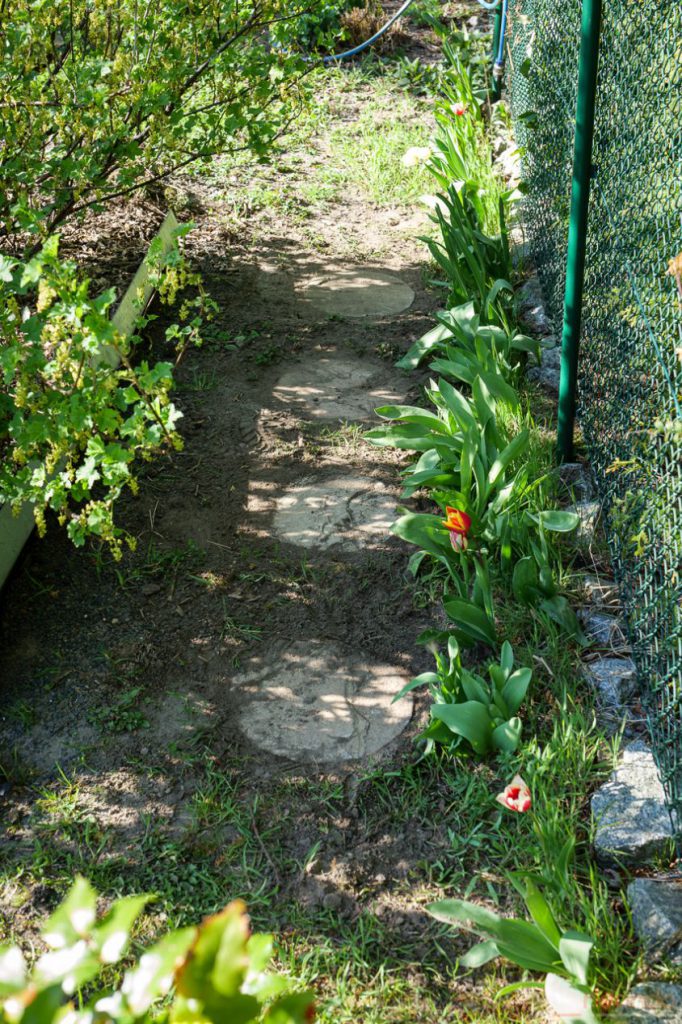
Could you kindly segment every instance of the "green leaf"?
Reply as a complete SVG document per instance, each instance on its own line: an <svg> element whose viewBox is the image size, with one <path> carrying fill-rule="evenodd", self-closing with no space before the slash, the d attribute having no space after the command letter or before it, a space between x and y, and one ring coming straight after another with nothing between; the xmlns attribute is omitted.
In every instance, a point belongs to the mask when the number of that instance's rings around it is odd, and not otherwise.
<svg viewBox="0 0 682 1024"><path fill-rule="evenodd" d="M522 703L526 695L532 676L532 670L529 668L520 668L511 674L502 689L502 697L509 708L511 714L516 714Z"/></svg>
<svg viewBox="0 0 682 1024"><path fill-rule="evenodd" d="M93 938L98 950L100 960L108 964L114 963L120 960L128 945L131 929L137 918L152 897L148 896L129 896L116 901L102 921L93 932Z"/></svg>
<svg viewBox="0 0 682 1024"><path fill-rule="evenodd" d="M485 686L482 681L472 674L467 672L463 671L461 677L462 690L469 701L477 701L485 706L489 703L489 696Z"/></svg>
<svg viewBox="0 0 682 1024"><path fill-rule="evenodd" d="M549 905L535 884L530 879L526 881L525 901L532 918L549 943L559 952L560 946L561 934L555 922Z"/></svg>
<svg viewBox="0 0 682 1024"><path fill-rule="evenodd" d="M432 672L426 672L414 678L402 688L396 696L392 699L392 703L397 702L408 693L417 688L424 685L431 684L437 685L440 681L438 675Z"/></svg>
<svg viewBox="0 0 682 1024"><path fill-rule="evenodd" d="M517 600L526 605L534 605L542 596L539 586L539 582L537 565L533 556L524 556L515 565L512 578L512 590Z"/></svg>
<svg viewBox="0 0 682 1024"><path fill-rule="evenodd" d="M496 938L500 933L502 918L495 913L471 902L454 899L447 899L427 905L427 912L437 920L452 925L467 924L473 924L476 930Z"/></svg>
<svg viewBox="0 0 682 1024"><path fill-rule="evenodd" d="M172 977L177 966L182 963L198 933L197 927L189 927L169 933L146 951L144 962L126 972L122 986L128 1004L135 1017L141 1017L149 1008L156 999L167 994L169 986L168 982Z"/></svg>
<svg viewBox="0 0 682 1024"><path fill-rule="evenodd" d="M409 513L399 518L391 527L391 531L402 539L419 547L436 557L441 558L449 555L452 550L447 529L442 524L437 516L425 514Z"/></svg>
<svg viewBox="0 0 682 1024"><path fill-rule="evenodd" d="M499 956L499 951L496 944L493 940L485 940L472 947L460 960L461 965L468 968L477 968L484 965Z"/></svg>
<svg viewBox="0 0 682 1024"><path fill-rule="evenodd" d="M453 598L444 601L444 607L448 616L456 625L460 631L471 641L482 641L493 647L497 645L497 637L494 624L482 609L467 600L458 598Z"/></svg>
<svg viewBox="0 0 682 1024"><path fill-rule="evenodd" d="M502 401L507 403L512 409L516 409L519 405L520 400L518 393L504 378L502 374L487 372L481 372L481 376L491 394Z"/></svg>
<svg viewBox="0 0 682 1024"><path fill-rule="evenodd" d="M556 594L554 597L543 600L539 606L540 610L546 614L566 632L584 646L588 643L575 613L564 596Z"/></svg>
<svg viewBox="0 0 682 1024"><path fill-rule="evenodd" d="M486 707L476 701L468 701L460 704L436 704L432 706L431 713L433 717L445 723L449 729L469 742L475 752L481 755L487 754L491 748L491 721Z"/></svg>
<svg viewBox="0 0 682 1024"><path fill-rule="evenodd" d="M560 964L559 955L535 924L526 921L503 919L500 923L499 931L496 938L501 954L519 966L528 970L547 971L556 970Z"/></svg>
<svg viewBox="0 0 682 1024"><path fill-rule="evenodd" d="M513 649L509 641L505 641L502 645L500 659L500 664L505 673L511 672L514 662Z"/></svg>
<svg viewBox="0 0 682 1024"><path fill-rule="evenodd" d="M588 985L589 960L594 943L590 937L577 931L566 931L561 937L558 947L561 959L569 974L577 979L583 985Z"/></svg>
<svg viewBox="0 0 682 1024"><path fill-rule="evenodd" d="M530 435L528 429L524 429L512 440L498 456L490 469L488 476L488 483L490 490L494 487L500 477L506 470L513 460L519 457L526 448L528 444Z"/></svg>
<svg viewBox="0 0 682 1024"><path fill-rule="evenodd" d="M64 900L48 920L42 932L43 941L52 949L61 949L74 944L80 939L90 935L96 919L96 893L88 881L82 877L78 877Z"/></svg>
<svg viewBox="0 0 682 1024"><path fill-rule="evenodd" d="M553 532L557 532L564 533L573 531L579 524L580 520L578 515L574 512L558 510L548 510L539 512L534 514L528 513L529 517L544 528Z"/></svg>
<svg viewBox="0 0 682 1024"><path fill-rule="evenodd" d="M407 353L399 360L395 364L398 368L405 369L415 369L431 350L440 344L445 342L447 338L451 336L451 331L446 327L440 324L430 330L411 346Z"/></svg>
<svg viewBox="0 0 682 1024"><path fill-rule="evenodd" d="M513 753L516 749L520 741L522 729L522 724L520 718L511 718L511 719L495 728L492 734L492 744L494 749L503 751L509 753Z"/></svg>
<svg viewBox="0 0 682 1024"><path fill-rule="evenodd" d="M27 973L27 966L22 953L18 947L14 946L0 947L0 999L23 989L26 983Z"/></svg>
<svg viewBox="0 0 682 1024"><path fill-rule="evenodd" d="M442 397L447 407L453 415L457 424L461 430L473 429L477 429L478 425L472 409L469 403L460 392L456 389L448 382L441 378L438 382L437 391Z"/></svg>
<svg viewBox="0 0 682 1024"><path fill-rule="evenodd" d="M423 426L438 433L449 433L447 425L435 414L427 410L418 407L391 405L387 405L375 409L376 414L385 419L392 420L401 420Z"/></svg>

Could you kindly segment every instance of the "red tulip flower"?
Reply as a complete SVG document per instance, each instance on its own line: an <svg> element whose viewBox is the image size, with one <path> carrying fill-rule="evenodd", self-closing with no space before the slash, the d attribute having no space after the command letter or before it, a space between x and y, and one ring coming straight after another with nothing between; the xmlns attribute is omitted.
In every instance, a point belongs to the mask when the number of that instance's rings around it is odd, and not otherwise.
<svg viewBox="0 0 682 1024"><path fill-rule="evenodd" d="M459 103L454 104L452 108L455 115L460 116L464 115L468 108L466 104L462 102L457 102Z"/></svg>
<svg viewBox="0 0 682 1024"><path fill-rule="evenodd" d="M443 525L449 530L451 544L454 550L460 552L465 551L468 545L468 535L471 525L471 519L466 513L461 510L446 506L446 520L442 521Z"/></svg>
<svg viewBox="0 0 682 1024"><path fill-rule="evenodd" d="M525 813L531 809L532 801L530 789L523 779L520 775L516 775L510 784L506 786L504 791L496 796L496 800L507 808L517 813Z"/></svg>

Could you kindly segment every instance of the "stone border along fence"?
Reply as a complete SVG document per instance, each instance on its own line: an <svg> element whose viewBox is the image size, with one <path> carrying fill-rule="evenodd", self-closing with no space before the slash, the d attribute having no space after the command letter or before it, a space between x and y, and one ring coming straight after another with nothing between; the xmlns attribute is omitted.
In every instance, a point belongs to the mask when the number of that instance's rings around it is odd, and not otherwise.
<svg viewBox="0 0 682 1024"><path fill-rule="evenodd" d="M516 138L523 148L524 216L530 246L553 323L562 329L561 379L558 412L558 448L569 459L576 402L582 434L599 492L601 517L621 600L652 745L682 852L682 438L682 134L680 130L682 86L682 4L676 0L504 0L498 9L506 12L506 83Z"/></svg>
<svg viewBox="0 0 682 1024"><path fill-rule="evenodd" d="M171 210L164 219L157 233L152 240L145 255L112 318L112 322L121 335L127 336L133 332L137 318L149 303L155 290L154 285L149 281L150 269L149 252L160 242L162 256L170 251L174 243L174 232L180 224ZM0 589L3 586L23 548L35 526L32 505L24 505L16 515L9 504L0 505ZM110 351L103 351L100 356L114 368L118 365L118 357Z"/></svg>
<svg viewBox="0 0 682 1024"><path fill-rule="evenodd" d="M608 872L643 870L672 851L674 836L670 814L652 750L643 737L647 728L638 700L636 668L627 648L615 583L587 573L583 578L589 606L578 614L586 635L608 653L584 662L584 677L595 694L599 725L611 736L623 729L624 742L619 762L609 780L592 795L591 806L594 825L594 851L598 864ZM668 959L674 966L682 966L682 872L635 877L626 888L634 927L643 947L645 964ZM561 352L547 313L537 270L531 266L522 217L511 230L512 252L516 262L532 269L520 292L522 318L533 332L555 342L554 347L543 350L542 364L530 367L526 376L558 401ZM682 985L659 982L645 982L635 985L623 1005L606 1019L614 1024L682 1024ZM573 508L581 518L575 544L587 556L600 525L600 505L589 465L574 462L561 464L556 470L567 491L576 499ZM517 143L509 139L497 158L498 169L513 188L522 179Z"/></svg>

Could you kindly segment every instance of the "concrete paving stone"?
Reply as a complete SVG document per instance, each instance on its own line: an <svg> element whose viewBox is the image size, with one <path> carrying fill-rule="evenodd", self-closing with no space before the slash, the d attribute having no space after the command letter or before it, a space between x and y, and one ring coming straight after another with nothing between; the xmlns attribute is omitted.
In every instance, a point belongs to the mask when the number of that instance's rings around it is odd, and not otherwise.
<svg viewBox="0 0 682 1024"><path fill-rule="evenodd" d="M308 548L323 550L334 548L345 551L362 551L378 540L385 540L390 534L390 528L396 517L396 497L378 481L356 476L327 479L306 478L285 489L275 500L276 508L272 525L273 531L281 540Z"/></svg>
<svg viewBox="0 0 682 1024"><path fill-rule="evenodd" d="M311 355L303 362L290 366L282 375L274 388L273 395L276 400L295 411L320 420L350 421L375 419L375 408L388 404L399 404L404 401L405 385L397 380L386 379L385 371L377 371L376 367L359 359L335 353L320 352ZM383 376L383 380L376 379Z"/></svg>
<svg viewBox="0 0 682 1024"><path fill-rule="evenodd" d="M648 878L640 877L632 881L628 887L627 894L631 910L634 928L642 943L647 961L652 962L665 958L677 965L682 965L682 878Z"/></svg>
<svg viewBox="0 0 682 1024"><path fill-rule="evenodd" d="M303 297L316 307L329 315L353 318L390 316L403 312L413 304L415 294L412 288L394 274L385 271L365 269L334 270L306 283L303 288Z"/></svg>
<svg viewBox="0 0 682 1024"><path fill-rule="evenodd" d="M376 753L400 735L412 717L413 701L410 694L394 704L392 700L409 679L402 670L390 665L374 663L370 656L342 644L303 640L294 642L281 649L272 649L265 658L254 659L252 666L232 680L240 699L239 727L252 743L274 755L308 763L339 762L366 758Z"/></svg>
<svg viewBox="0 0 682 1024"><path fill-rule="evenodd" d="M596 824L594 846L597 859L606 864L627 865L643 864L667 849L672 837L672 826L665 802L663 789L651 750L643 741L637 740L625 747L618 766L607 783L594 793L591 800L592 814Z"/></svg>

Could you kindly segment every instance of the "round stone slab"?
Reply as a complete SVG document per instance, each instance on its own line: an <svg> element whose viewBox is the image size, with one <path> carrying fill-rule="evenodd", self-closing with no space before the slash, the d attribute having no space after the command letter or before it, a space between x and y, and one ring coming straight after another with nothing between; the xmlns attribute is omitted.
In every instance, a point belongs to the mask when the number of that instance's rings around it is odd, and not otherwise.
<svg viewBox="0 0 682 1024"><path fill-rule="evenodd" d="M274 389L273 395L279 402L316 419L330 420L360 420L374 418L374 411L377 407L388 404L401 404L404 400L404 392L397 384L377 382L370 383L371 379L385 376L385 372L365 362L333 353L319 353L306 358L305 362L291 366L282 375Z"/></svg>
<svg viewBox="0 0 682 1024"><path fill-rule="evenodd" d="M336 546L345 551L366 550L373 542L387 537L395 519L396 499L380 482L360 477L337 477L326 480L316 478L304 479L291 486L277 499L272 529L281 540L308 548L326 549Z"/></svg>
<svg viewBox="0 0 682 1024"><path fill-rule="evenodd" d="M415 299L414 291L399 278L387 272L363 269L340 272L332 272L309 283L304 289L304 297L322 311L330 315L353 318L395 315L409 308Z"/></svg>
<svg viewBox="0 0 682 1024"><path fill-rule="evenodd" d="M241 701L238 722L243 734L258 747L274 755L304 762L338 762L364 758L376 753L398 736L409 722L413 709L412 695L408 695L393 705L392 700L409 679L398 668L372 663L365 656L339 645L312 641L299 641L271 653L264 664L233 679Z"/></svg>

